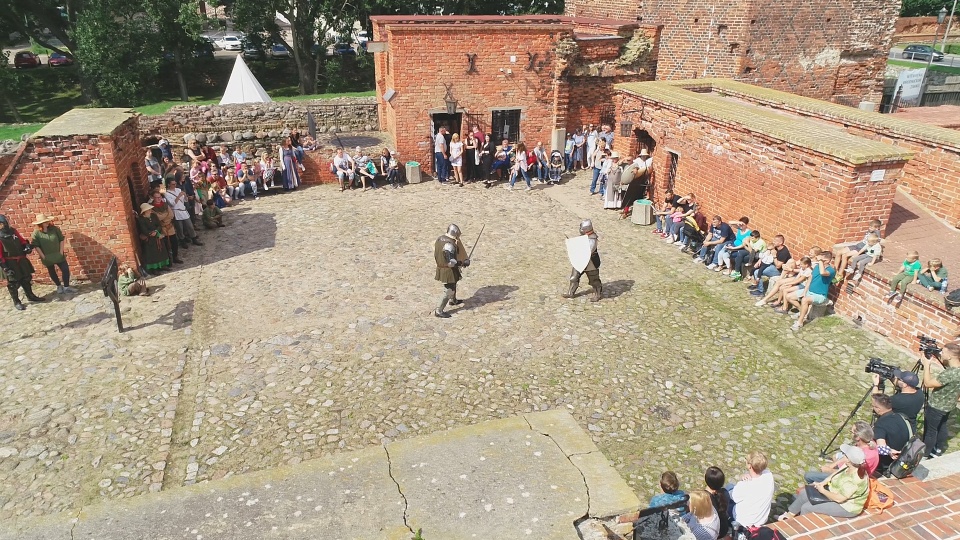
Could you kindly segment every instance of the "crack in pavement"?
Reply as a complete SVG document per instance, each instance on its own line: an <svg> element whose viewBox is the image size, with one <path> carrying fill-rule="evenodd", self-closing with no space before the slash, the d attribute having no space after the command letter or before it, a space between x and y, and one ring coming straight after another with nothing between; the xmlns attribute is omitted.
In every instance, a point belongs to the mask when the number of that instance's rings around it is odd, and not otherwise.
<svg viewBox="0 0 960 540"><path fill-rule="evenodd" d="M75 529L79 522L80 516L82 512L83 504L78 508L76 517L73 519L73 523L70 529L70 536L71 540L75 539L74 535Z"/></svg>
<svg viewBox="0 0 960 540"><path fill-rule="evenodd" d="M408 522L407 514L408 506L408 501L400 486L399 482L394 478L392 470L392 461L386 445L382 445L387 458L388 471L388 475L395 484L400 495L403 501L403 522L405 527L409 530L411 534L416 534Z"/></svg>
<svg viewBox="0 0 960 540"><path fill-rule="evenodd" d="M586 493L587 505L587 511L585 515L578 519L577 521L590 517L591 497L589 485L583 471L572 461L571 457L578 455L586 455L594 452L589 452L567 455L559 444L550 434L541 432L533 428L525 415L521 415L521 417L531 430L541 435L546 437L557 446L558 449L561 453L579 473L583 481Z"/></svg>

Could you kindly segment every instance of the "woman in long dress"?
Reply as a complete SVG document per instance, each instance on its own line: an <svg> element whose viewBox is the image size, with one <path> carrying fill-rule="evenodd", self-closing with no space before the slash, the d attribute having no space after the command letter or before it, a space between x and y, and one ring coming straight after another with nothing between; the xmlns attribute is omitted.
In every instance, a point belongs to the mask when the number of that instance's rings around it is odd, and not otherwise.
<svg viewBox="0 0 960 540"><path fill-rule="evenodd" d="M464 153L465 181L471 181L476 179L476 167L478 146L477 141L472 132L468 132L465 140Z"/></svg>
<svg viewBox="0 0 960 540"><path fill-rule="evenodd" d="M296 158L295 151L292 145L291 138L286 137L280 147L280 161L282 172L283 184L284 190L295 190L301 183L299 172L299 164Z"/></svg>
<svg viewBox="0 0 960 540"><path fill-rule="evenodd" d="M140 205L141 212L136 218L139 236L142 245L141 266L147 270L159 270L166 271L170 265L170 260L163 239L162 225L153 211L153 206L147 202Z"/></svg>

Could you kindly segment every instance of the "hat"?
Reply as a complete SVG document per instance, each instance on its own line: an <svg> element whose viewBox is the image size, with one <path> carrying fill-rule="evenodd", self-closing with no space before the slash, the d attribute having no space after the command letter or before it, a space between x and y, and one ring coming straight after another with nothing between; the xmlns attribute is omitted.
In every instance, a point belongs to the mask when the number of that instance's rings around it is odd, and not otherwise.
<svg viewBox="0 0 960 540"><path fill-rule="evenodd" d="M613 159L618 159L620 158L620 154L617 152L615 151L611 153L610 157Z"/></svg>
<svg viewBox="0 0 960 540"><path fill-rule="evenodd" d="M164 146L169 144L167 140L165 139L160 139L158 143L160 146Z"/></svg>
<svg viewBox="0 0 960 540"><path fill-rule="evenodd" d="M397 153L394 149L393 151L390 151L390 155L397 155Z"/></svg>
<svg viewBox="0 0 960 540"><path fill-rule="evenodd" d="M858 447L846 444L842 444L840 447L840 451L844 454L851 464L858 466L865 464L865 455L862 449L858 448Z"/></svg>
<svg viewBox="0 0 960 540"><path fill-rule="evenodd" d="M357 145L359 146L356 146L355 151L359 153L362 149L361 150L361 146Z"/></svg>
<svg viewBox="0 0 960 540"><path fill-rule="evenodd" d="M649 153L647 149L645 148L641 149L639 156L649 156Z"/></svg>
<svg viewBox="0 0 960 540"><path fill-rule="evenodd" d="M52 221L55 219L53 216L48 216L42 213L36 215L36 220L31 224L36 225L40 225L40 224Z"/></svg>
<svg viewBox="0 0 960 540"><path fill-rule="evenodd" d="M919 378L917 374L909 371L904 371L900 369L895 369L893 372L894 376L902 381L909 386L913 388L919 388L920 384Z"/></svg>
<svg viewBox="0 0 960 540"><path fill-rule="evenodd" d="M140 206L140 212L142 213L148 210L152 210L153 206L148 203L142 203Z"/></svg>

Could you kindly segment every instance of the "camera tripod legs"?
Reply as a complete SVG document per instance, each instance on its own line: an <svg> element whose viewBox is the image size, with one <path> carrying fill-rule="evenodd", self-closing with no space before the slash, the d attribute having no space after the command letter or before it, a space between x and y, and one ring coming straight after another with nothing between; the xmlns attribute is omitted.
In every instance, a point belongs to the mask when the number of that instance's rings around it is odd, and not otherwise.
<svg viewBox="0 0 960 540"><path fill-rule="evenodd" d="M824 448L820 452L820 458L828 458L828 452L838 438L866 401L872 397L873 389L871 386L852 410L843 423Z"/></svg>

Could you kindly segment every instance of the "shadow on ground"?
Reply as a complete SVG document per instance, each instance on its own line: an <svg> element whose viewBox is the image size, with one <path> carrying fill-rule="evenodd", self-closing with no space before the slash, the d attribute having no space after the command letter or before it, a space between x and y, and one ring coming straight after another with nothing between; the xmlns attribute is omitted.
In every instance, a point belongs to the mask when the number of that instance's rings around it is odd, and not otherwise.
<svg viewBox="0 0 960 540"><path fill-rule="evenodd" d="M519 290L519 287L511 285L495 285L491 286L485 286L477 289L471 298L466 299L463 307L460 311L465 311L481 307L486 305L503 301L507 299L511 293Z"/></svg>

